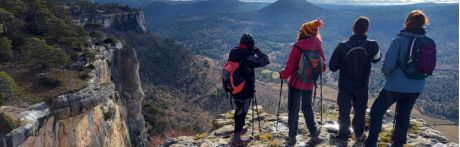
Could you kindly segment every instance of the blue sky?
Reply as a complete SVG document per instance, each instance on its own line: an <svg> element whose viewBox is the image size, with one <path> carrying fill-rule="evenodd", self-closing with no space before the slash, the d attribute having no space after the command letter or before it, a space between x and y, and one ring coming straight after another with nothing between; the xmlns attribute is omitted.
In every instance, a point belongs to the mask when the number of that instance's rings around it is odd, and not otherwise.
<svg viewBox="0 0 460 147"><path fill-rule="evenodd" d="M325 4L323 3L338 4L362 4L366 3L369 4L405 4L416 3L427 2L452 3L457 3L460 1L458 0L306 0L313 3L318 3ZM273 2L277 0L242 0L240 1L257 2Z"/></svg>

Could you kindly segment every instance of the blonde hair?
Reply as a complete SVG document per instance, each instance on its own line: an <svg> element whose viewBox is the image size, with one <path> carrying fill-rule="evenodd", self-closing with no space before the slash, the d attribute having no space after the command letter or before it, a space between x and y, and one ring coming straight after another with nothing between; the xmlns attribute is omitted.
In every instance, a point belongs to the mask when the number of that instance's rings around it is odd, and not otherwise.
<svg viewBox="0 0 460 147"><path fill-rule="evenodd" d="M429 19L422 10L412 10L414 11L410 12L405 21L404 28L404 29L417 28L424 28L428 23L429 25Z"/></svg>

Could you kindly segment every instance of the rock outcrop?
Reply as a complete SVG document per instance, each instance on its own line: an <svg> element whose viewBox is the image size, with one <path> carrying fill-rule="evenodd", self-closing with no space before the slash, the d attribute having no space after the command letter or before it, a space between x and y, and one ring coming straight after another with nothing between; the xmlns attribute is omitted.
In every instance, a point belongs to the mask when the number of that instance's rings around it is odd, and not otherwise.
<svg viewBox="0 0 460 147"><path fill-rule="evenodd" d="M129 132L132 142L134 146L147 146L147 135L145 131L145 125L144 118L142 114L142 103L145 96L142 89L141 80L139 74L139 62L135 50L131 48L132 49L115 50L114 55L114 59L112 63L112 71L113 75L112 78L116 86L116 90L120 92L120 96L122 100L125 111L124 112L125 120L128 124Z"/></svg>
<svg viewBox="0 0 460 147"><path fill-rule="evenodd" d="M261 106L259 106L259 110L260 116L254 115L254 118L251 117L252 112L256 112L255 109L250 110L246 119L246 128L248 129L247 133L243 135L242 139L252 139L248 144L248 146L266 147L267 146L285 146L285 139L288 134L287 119L288 119L287 114L284 113L280 114L280 120L277 129L276 126L276 116L262 111ZM224 114L219 115L219 117L213 121L213 129L210 133L200 134L193 136L185 136L169 139L161 144L161 146L170 146L174 147L191 146L209 147L210 146L229 146L229 143L233 135L233 112L231 111ZM407 145L420 147L443 146L454 147L458 146L458 144L451 142L444 137L441 133L434 130L426 123L422 120L418 120L412 119ZM330 135L338 132L338 123L336 122L337 112L329 110L324 113L324 122L321 128L320 138L324 141L317 146L334 146L338 145L334 141L329 139ZM379 142L381 144L387 143L391 140L391 136L393 113L389 111L385 116L383 128ZM305 146L310 137L302 114L300 112L299 121L299 132L297 138L298 142L295 146ZM350 139L348 146L354 145L354 139ZM316 120L320 121L319 114L315 113ZM254 136L251 134L254 130Z"/></svg>
<svg viewBox="0 0 460 147"><path fill-rule="evenodd" d="M137 58L132 50L123 48L122 44L119 41L116 46L105 45L93 46L89 48L98 52L95 61L91 63L95 67L90 74L89 86L77 92L59 96L50 102L43 102L33 105L21 113L20 111L18 116L11 116L18 119L21 125L7 134L0 134L0 147L27 146L45 147L54 146L146 146L146 137L144 131L144 121L140 110L143 97L142 88L140 83ZM7 106L1 106L6 109L13 110ZM115 75L117 80L113 81Z"/></svg>
<svg viewBox="0 0 460 147"><path fill-rule="evenodd" d="M145 23L144 12L139 10L132 10L130 11L110 12L106 12L90 13L78 16L73 19L74 23L83 26L87 24L98 24L107 29L108 28L113 28L124 31L128 30L132 30L140 32L147 32L147 30L145 26Z"/></svg>

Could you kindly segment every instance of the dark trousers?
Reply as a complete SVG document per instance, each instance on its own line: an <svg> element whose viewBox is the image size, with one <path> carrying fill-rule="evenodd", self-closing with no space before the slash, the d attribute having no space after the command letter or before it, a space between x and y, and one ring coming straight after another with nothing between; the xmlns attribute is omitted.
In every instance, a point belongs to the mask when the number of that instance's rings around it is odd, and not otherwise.
<svg viewBox="0 0 460 147"><path fill-rule="evenodd" d="M316 134L316 125L314 119L311 102L312 100L312 91L310 90L301 90L289 87L288 100L288 121L289 133L289 137L292 141L296 141L295 139L297 134L298 126L298 121L300 105L300 102L302 102L302 110L307 127L309 130L310 134Z"/></svg>
<svg viewBox="0 0 460 147"><path fill-rule="evenodd" d="M364 132L365 126L365 116L367 107L368 97L368 90L339 90L337 101L339 108L339 115L338 119L340 128L339 129L339 138L346 140L349 138L350 132L350 111L353 106L354 112L354 116L352 122L352 126L354 131L357 138L361 136Z"/></svg>
<svg viewBox="0 0 460 147"><path fill-rule="evenodd" d="M235 128L235 134L237 133L241 133L242 130L245 124L245 119L248 112L249 108L250 107L252 98L248 98L246 99L235 99L234 101L236 105L235 114L234 112Z"/></svg>
<svg viewBox="0 0 460 147"><path fill-rule="evenodd" d="M373 104L371 108L370 116L371 116L369 135L366 143L366 147L376 147L377 142L379 134L382 128L382 122L383 116L391 105L396 102L396 114L395 118L396 122L392 138L392 147L402 147L404 143L406 143L407 132L410 124L410 114L414 104L420 93L404 93L382 90L376 100Z"/></svg>

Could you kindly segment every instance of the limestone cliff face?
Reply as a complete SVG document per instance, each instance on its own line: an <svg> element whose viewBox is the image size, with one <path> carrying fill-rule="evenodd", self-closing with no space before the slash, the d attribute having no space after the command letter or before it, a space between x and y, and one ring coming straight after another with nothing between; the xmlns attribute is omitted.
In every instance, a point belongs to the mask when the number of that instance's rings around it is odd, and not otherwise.
<svg viewBox="0 0 460 147"><path fill-rule="evenodd" d="M142 89L141 84L141 80L139 74L139 62L134 49L130 48L131 49L115 50L114 55L114 59L112 65L113 80L116 86L116 90L120 92L120 96L123 102L124 109L124 119L128 124L130 137L133 145L136 146L147 146L147 139L145 130L145 125L144 118L142 114L142 103L145 96Z"/></svg>
<svg viewBox="0 0 460 147"><path fill-rule="evenodd" d="M147 32L145 25L144 12L139 10L132 10L132 11L110 12L104 12L87 14L76 17L73 21L77 24L83 26L86 24L98 24L102 25L102 27L107 29L110 28L114 28L125 31L126 30L135 30L141 32Z"/></svg>
<svg viewBox="0 0 460 147"><path fill-rule="evenodd" d="M96 68L89 74L93 77L89 82L89 86L77 92L59 96L50 103L43 102L33 105L23 112L19 114L20 126L4 136L0 136L0 147L23 146L48 147L53 146L145 146L144 120L140 111L143 95L142 89L138 73L139 64L133 50L124 49L120 42L116 47L104 46L93 46L92 49L98 51L97 59L92 63Z"/></svg>

